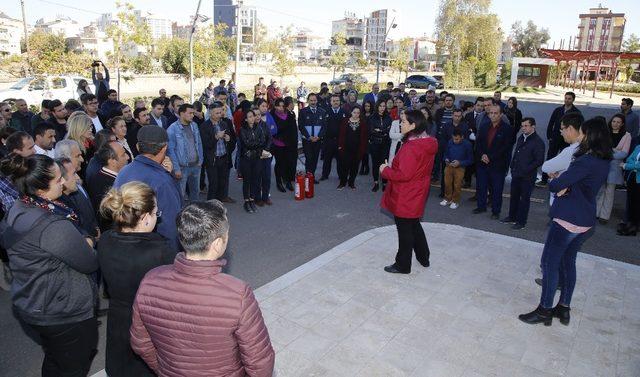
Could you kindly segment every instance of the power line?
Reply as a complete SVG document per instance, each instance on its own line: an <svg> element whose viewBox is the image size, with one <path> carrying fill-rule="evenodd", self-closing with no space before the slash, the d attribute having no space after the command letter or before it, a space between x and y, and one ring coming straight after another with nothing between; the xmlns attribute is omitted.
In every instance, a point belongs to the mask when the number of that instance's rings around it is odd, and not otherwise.
<svg viewBox="0 0 640 377"><path fill-rule="evenodd" d="M325 26L329 26L332 24L325 22L323 22L315 20L302 17L298 15L285 12L261 6L255 5L254 6L254 7L270 12L271 12L283 15L296 18L297 19L303 20Z"/></svg>
<svg viewBox="0 0 640 377"><path fill-rule="evenodd" d="M76 7L56 2L48 0L37 0L37 1L54 5L60 6L60 7L72 9L88 13L102 15L103 13L98 12L86 9Z"/></svg>

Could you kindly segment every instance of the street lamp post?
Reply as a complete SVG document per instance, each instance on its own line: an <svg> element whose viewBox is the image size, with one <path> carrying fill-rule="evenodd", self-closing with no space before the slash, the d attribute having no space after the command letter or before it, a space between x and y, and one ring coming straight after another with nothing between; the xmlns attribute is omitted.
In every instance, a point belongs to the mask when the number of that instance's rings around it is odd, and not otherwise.
<svg viewBox="0 0 640 377"><path fill-rule="evenodd" d="M379 79L380 61L380 49L379 45L377 49L376 70L376 83L379 83ZM389 28L387 29L383 39L382 45L384 46L386 42L387 37L390 30L396 28L397 24L394 23L395 19L395 17L391 20L391 24Z"/></svg>
<svg viewBox="0 0 640 377"><path fill-rule="evenodd" d="M190 77L190 102L193 103L194 101L194 96L193 85L194 77L193 70L194 72L193 53L193 38L195 31L197 21L198 21L200 5L202 0L199 0L196 11L193 21L191 31L189 38L189 55L190 67L189 71Z"/></svg>

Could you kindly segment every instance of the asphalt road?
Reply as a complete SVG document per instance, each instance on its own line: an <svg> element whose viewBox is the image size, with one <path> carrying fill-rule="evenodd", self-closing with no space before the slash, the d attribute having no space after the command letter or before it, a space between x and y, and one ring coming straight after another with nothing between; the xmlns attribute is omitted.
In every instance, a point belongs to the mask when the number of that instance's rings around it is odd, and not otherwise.
<svg viewBox="0 0 640 377"><path fill-rule="evenodd" d="M393 224L393 220L379 209L381 194L370 192L372 177L359 177L356 182L357 190L336 191L337 179L335 169L330 179L316 186L316 198L295 202L293 193L281 194L274 188L272 194L273 206L260 208L257 214L246 214L240 205L241 193L241 184L233 178L230 185L231 196L240 202L228 206L231 225L227 272L247 281L254 287L258 287L301 265L346 240L369 229ZM424 221L448 223L522 238L544 243L547 218L548 203L532 203L527 226L524 230L512 231L509 226L490 219L488 214L472 215L471 211L476 204L467 200L473 193L463 192L462 207L455 210L439 206L438 189L433 186L426 208ZM37 344L26 336L16 319L12 316L10 294L0 291L0 376L18 376L22 377L39 376L42 353ZM617 192L612 219L607 226L598 226L593 237L585 243L583 252L621 261L640 265L639 238L622 237L615 235L615 227L622 215L625 192ZM539 132L544 135L548 118L556 104L519 102L524 116L534 116L540 126ZM93 363L92 374L104 368L104 348L106 319L102 321L99 352ZM586 118L602 114L609 118L615 111L581 107ZM536 189L533 196L544 201L548 196L547 190ZM503 216L508 209L508 199L504 199Z"/></svg>

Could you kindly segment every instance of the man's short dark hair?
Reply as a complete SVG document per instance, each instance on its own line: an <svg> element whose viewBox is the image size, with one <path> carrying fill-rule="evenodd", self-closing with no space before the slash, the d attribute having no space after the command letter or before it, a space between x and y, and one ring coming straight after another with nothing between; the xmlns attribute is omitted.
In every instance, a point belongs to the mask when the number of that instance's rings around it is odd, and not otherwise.
<svg viewBox="0 0 640 377"><path fill-rule="evenodd" d="M227 211L220 201L215 200L200 202L195 202L188 205L179 213L176 221L179 240L187 255L192 255L205 254L215 240L226 235L229 229L229 224L227 216Z"/></svg>
<svg viewBox="0 0 640 377"><path fill-rule="evenodd" d="M477 104L479 102L484 102L485 100L485 98L481 96L479 96L478 98L477 96L475 103Z"/></svg>
<svg viewBox="0 0 640 377"><path fill-rule="evenodd" d="M37 135L44 136L47 130L55 130L54 126L52 124L48 123L41 122L34 127L33 131L33 135L34 137Z"/></svg>
<svg viewBox="0 0 640 377"><path fill-rule="evenodd" d="M219 84L223 84L226 83L226 80L223 79L219 81Z"/></svg>
<svg viewBox="0 0 640 377"><path fill-rule="evenodd" d="M452 112L453 113L459 112L461 113L464 111L460 108L454 108Z"/></svg>
<svg viewBox="0 0 640 377"><path fill-rule="evenodd" d="M394 86L394 83L391 81L390 81L385 85L390 86Z"/></svg>
<svg viewBox="0 0 640 377"><path fill-rule="evenodd" d="M177 95L172 95L170 98L170 103L172 107L175 107L175 101L182 100L184 99Z"/></svg>
<svg viewBox="0 0 640 377"><path fill-rule="evenodd" d="M225 90L221 90L215 95L218 96L223 95L228 96L228 92Z"/></svg>
<svg viewBox="0 0 640 377"><path fill-rule="evenodd" d="M5 140L11 135L16 132L18 132L18 130L13 127L9 126L5 126L5 127L0 128L0 139L5 139Z"/></svg>
<svg viewBox="0 0 640 377"><path fill-rule="evenodd" d="M48 105L48 108L50 111L54 111L55 108L60 106L63 105L61 101L58 99L53 99L55 100L51 100Z"/></svg>
<svg viewBox="0 0 640 377"><path fill-rule="evenodd" d="M329 85L325 82L321 82L320 86L323 87L323 86L327 86Z"/></svg>
<svg viewBox="0 0 640 377"><path fill-rule="evenodd" d="M318 97L317 99L317 94L313 92L312 92L307 95L307 99L308 101L311 97L315 97L317 101Z"/></svg>
<svg viewBox="0 0 640 377"><path fill-rule="evenodd" d="M531 117L525 117L522 119L522 123L525 123L523 122L527 121L529 122L531 126L536 126L536 123L535 118Z"/></svg>
<svg viewBox="0 0 640 377"><path fill-rule="evenodd" d="M456 129L453 130L452 136L459 136L464 138L464 134L463 134L462 130L456 128Z"/></svg>
<svg viewBox="0 0 640 377"><path fill-rule="evenodd" d="M117 94L117 91L114 89L109 89L107 92L107 96L111 95L112 94Z"/></svg>
<svg viewBox="0 0 640 377"><path fill-rule="evenodd" d="M496 94L500 94L501 96L502 92L499 90L497 90L494 92L494 96Z"/></svg>
<svg viewBox="0 0 640 377"><path fill-rule="evenodd" d="M69 114L70 114L76 111L81 110L82 110L82 104L78 101L74 99L69 99L65 104L65 110L66 108Z"/></svg>
<svg viewBox="0 0 640 377"><path fill-rule="evenodd" d="M211 110L219 108L223 108L224 106L224 104L220 101L214 101L209 105L209 109Z"/></svg>
<svg viewBox="0 0 640 377"><path fill-rule="evenodd" d="M584 121L584 118L581 113L573 111L573 112L566 113L561 119L561 124L562 124L566 127L570 126L576 130L576 131L580 129L581 126Z"/></svg>
<svg viewBox="0 0 640 377"><path fill-rule="evenodd" d="M48 110L49 103L52 101L48 99L43 99L41 103L41 108L47 108Z"/></svg>
<svg viewBox="0 0 640 377"><path fill-rule="evenodd" d="M9 136L6 140L5 145L7 149L10 153L16 150L22 150L24 146L24 140L31 137L29 134L23 131L17 131Z"/></svg>
<svg viewBox="0 0 640 377"><path fill-rule="evenodd" d="M165 103L163 98L157 97L159 98L154 98L151 103L151 108L155 108L158 105L162 105L164 108Z"/></svg>
<svg viewBox="0 0 640 377"><path fill-rule="evenodd" d="M568 95L572 97L572 98L574 101L576 96L574 92L568 91L570 92L566 92L565 95L566 96Z"/></svg>
<svg viewBox="0 0 640 377"><path fill-rule="evenodd" d="M632 107L634 103L633 99L629 98L623 98L621 101L625 103L627 106Z"/></svg>
<svg viewBox="0 0 640 377"><path fill-rule="evenodd" d="M455 100L455 95L451 93L447 93L444 98L446 98L444 99L451 98L454 102Z"/></svg>
<svg viewBox="0 0 640 377"><path fill-rule="evenodd" d="M134 119L139 119L139 116L141 112L147 111L147 108L145 107L141 107L143 108L136 108L133 112Z"/></svg>
<svg viewBox="0 0 640 377"><path fill-rule="evenodd" d="M87 105L90 101L97 100L97 98L94 94L88 93L86 93L81 96L81 101L83 105Z"/></svg>
<svg viewBox="0 0 640 377"><path fill-rule="evenodd" d="M112 148L111 144L114 143L118 143L114 141L110 141L112 142L107 142L103 144L97 153L98 160L101 162L102 166L106 166L108 163L109 159L117 160L118 158L116 151Z"/></svg>
<svg viewBox="0 0 640 377"><path fill-rule="evenodd" d="M344 82L349 83L353 83L352 79L348 79Z"/></svg>
<svg viewBox="0 0 640 377"><path fill-rule="evenodd" d="M425 92L427 93L431 93L435 94L435 90L431 89L429 89Z"/></svg>
<svg viewBox="0 0 640 377"><path fill-rule="evenodd" d="M180 105L177 112L178 112L178 116L179 115L187 111L187 109L193 109L193 105L187 103L183 103L185 104Z"/></svg>

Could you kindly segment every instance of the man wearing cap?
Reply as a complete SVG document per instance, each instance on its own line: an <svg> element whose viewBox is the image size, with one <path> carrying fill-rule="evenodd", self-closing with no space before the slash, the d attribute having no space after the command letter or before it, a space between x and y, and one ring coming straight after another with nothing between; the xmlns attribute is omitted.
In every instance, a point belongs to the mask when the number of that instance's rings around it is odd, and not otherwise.
<svg viewBox="0 0 640 377"><path fill-rule="evenodd" d="M170 244L174 250L179 251L179 245L176 226L176 218L182 207L182 198L176 181L167 170L162 166L167 154L168 142L167 131L160 127L143 127L138 131L137 140L137 148L140 154L129 164L120 171L113 186L118 188L128 182L139 181L148 185L155 191L158 210L161 214L157 227L157 232L169 240Z"/></svg>

